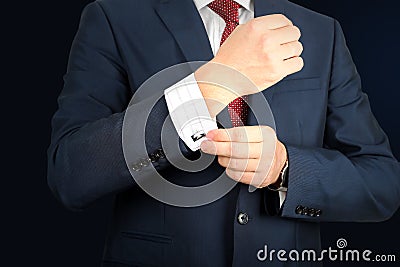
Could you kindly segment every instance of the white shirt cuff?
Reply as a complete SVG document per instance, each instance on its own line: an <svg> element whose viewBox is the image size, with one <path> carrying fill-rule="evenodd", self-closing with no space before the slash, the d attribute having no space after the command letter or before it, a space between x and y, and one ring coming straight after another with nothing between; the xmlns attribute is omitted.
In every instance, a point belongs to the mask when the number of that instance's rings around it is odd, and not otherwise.
<svg viewBox="0 0 400 267"><path fill-rule="evenodd" d="M192 74L165 90L164 93L171 119L179 136L192 151L198 150L202 141L206 139L206 134L210 131L218 128L215 118L211 118L206 104L196 80L194 74Z"/></svg>

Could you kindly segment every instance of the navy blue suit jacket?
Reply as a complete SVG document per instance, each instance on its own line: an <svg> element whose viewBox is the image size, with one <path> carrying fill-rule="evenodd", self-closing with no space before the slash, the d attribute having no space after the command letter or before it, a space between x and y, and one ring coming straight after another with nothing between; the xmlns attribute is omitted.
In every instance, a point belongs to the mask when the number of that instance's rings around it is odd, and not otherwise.
<svg viewBox="0 0 400 267"><path fill-rule="evenodd" d="M400 194L400 168L390 149L388 139L372 115L367 96L362 92L360 79L346 45L344 35L337 21L283 0L255 0L255 16L277 13L285 14L301 29L305 66L302 71L286 78L276 85L260 93L268 100L275 118L278 138L286 145L290 164L287 197L280 211L277 207L278 195L265 189L249 193L246 186L240 184L219 200L204 206L193 208L182 208L161 203L149 196L135 184L128 167L135 161L125 163L122 148L122 124L129 101L141 84L158 71L181 62L212 59L212 53L206 32L192 0L100 0L86 6L72 47L63 90L59 98L59 108L53 118L52 142L48 151L48 183L55 194L68 208L80 210L105 195L115 195L115 205L112 226L108 236L104 257L104 266L262 266L267 263L257 260L256 253L265 245L272 249L320 248L319 223L329 221L371 222L389 219L399 206ZM161 149L160 130L169 112L162 97L154 107L146 126L151 129L144 139L138 137L131 145L132 151L137 151L137 161L150 156L135 148L145 141L149 153ZM162 175L175 182L187 185L207 183L225 170L216 163L201 172L191 173L178 170L161 157L155 165ZM137 119L131 122L134 133L143 129L140 120L146 116L146 107L155 100L150 96L133 104L130 109ZM280 262L276 260L268 266L319 265L315 263ZM237 219L239 212L246 213L250 221L242 226ZM144 168L135 174L145 180L149 174ZM189 158L193 156L181 143L182 152ZM178 140L176 133L170 132L171 140ZM250 114L249 124L258 124Z"/></svg>

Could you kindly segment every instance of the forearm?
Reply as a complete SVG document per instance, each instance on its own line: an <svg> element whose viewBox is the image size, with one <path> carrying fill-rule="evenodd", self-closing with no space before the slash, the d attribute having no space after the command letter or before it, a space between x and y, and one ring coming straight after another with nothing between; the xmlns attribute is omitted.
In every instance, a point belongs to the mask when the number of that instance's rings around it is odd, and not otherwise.
<svg viewBox="0 0 400 267"><path fill-rule="evenodd" d="M171 123L163 92L163 86L155 88L156 93L147 91L138 98L138 84L128 79L128 74L108 18L100 3L95 2L88 5L82 14L80 25L72 46L63 90L58 99L59 107L52 121L53 130L51 144L48 151L48 183L58 198L67 206L74 209L81 209L100 197L128 189L135 184L132 175L136 178L146 178L157 170L169 167L169 162L158 153L162 149L161 140L162 127ZM175 145L179 149L170 153L173 160L177 154L187 156L193 155L182 143L173 131L168 131L165 137L169 144ZM135 92L135 102L127 108Z"/></svg>
<svg viewBox="0 0 400 267"><path fill-rule="evenodd" d="M66 136L59 142L51 145L48 151L49 162L48 171L48 182L50 187L55 194L66 207L73 209L81 209L100 197L121 190L126 189L134 184L124 160L122 149L121 132L124 113L119 113L106 118L88 124L72 132Z"/></svg>
<svg viewBox="0 0 400 267"><path fill-rule="evenodd" d="M327 101L327 108L323 143L320 148L315 147L287 146L289 163L289 180L287 196L283 205L282 216L315 221L344 221L359 222L380 221L390 218L400 205L400 168L399 164L392 154L387 137L373 116L367 96L362 92L361 81L346 44L343 32L339 24L334 21L335 36L332 54L331 73L329 83L329 97ZM320 216L309 216L319 211Z"/></svg>
<svg viewBox="0 0 400 267"><path fill-rule="evenodd" d="M48 152L49 162L48 182L52 190L64 205L72 209L82 209L94 201L104 196L126 190L135 185L135 179L145 179L157 170L161 170L170 166L169 162L163 157L154 159L151 155L162 149L161 140L161 128L168 114L163 98L150 110L153 106L151 102L155 103L158 96L156 96L131 106L124 112L114 114L106 118L91 122L71 131L60 139L55 136ZM138 169L134 166L140 165L142 160L155 161L145 167ZM56 126L60 116L56 114L54 121Z"/></svg>
<svg viewBox="0 0 400 267"><path fill-rule="evenodd" d="M226 88L227 84L229 86L229 77L234 77L234 73L228 73L234 71L227 67L225 68L219 65L215 64L211 61L200 68L194 73L196 79L200 90L206 102L207 107L211 117L214 118L231 102L236 98L240 96L236 93L232 91L235 87Z"/></svg>

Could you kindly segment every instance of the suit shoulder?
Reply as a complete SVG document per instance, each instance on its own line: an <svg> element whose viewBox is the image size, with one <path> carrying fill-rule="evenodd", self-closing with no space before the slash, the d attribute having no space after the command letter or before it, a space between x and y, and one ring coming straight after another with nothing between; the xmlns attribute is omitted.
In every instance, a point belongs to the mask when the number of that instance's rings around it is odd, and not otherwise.
<svg viewBox="0 0 400 267"><path fill-rule="evenodd" d="M97 3L104 8L108 10L117 11L127 10L128 9L132 11L136 11L131 9L132 8L142 8L148 6L150 7L153 6L159 2L159 0L144 0L146 1L140 0L96 0L95 3Z"/></svg>
<svg viewBox="0 0 400 267"><path fill-rule="evenodd" d="M299 27L302 33L303 41L307 42L308 46L316 45L315 49L321 49L325 48L331 50L335 39L336 25L337 21L333 18L301 6L291 2L287 1L284 10L286 16L293 21L294 24Z"/></svg>
<svg viewBox="0 0 400 267"><path fill-rule="evenodd" d="M296 20L295 22L305 24L310 27L317 29L325 30L329 30L333 31L335 22L335 19L326 15L317 12L299 5L288 1L285 10L286 15L291 19Z"/></svg>

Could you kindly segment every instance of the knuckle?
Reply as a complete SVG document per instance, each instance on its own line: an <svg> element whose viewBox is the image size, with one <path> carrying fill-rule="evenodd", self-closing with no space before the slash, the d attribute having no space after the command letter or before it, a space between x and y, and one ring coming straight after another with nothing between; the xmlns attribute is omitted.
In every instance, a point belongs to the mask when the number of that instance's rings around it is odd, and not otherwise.
<svg viewBox="0 0 400 267"><path fill-rule="evenodd" d="M287 19L285 15L281 14L276 14L276 17L280 19L285 19L286 20Z"/></svg>
<svg viewBox="0 0 400 267"><path fill-rule="evenodd" d="M289 24L291 25L292 24L291 20L284 15L282 14L277 14L276 17L278 19L284 21Z"/></svg>
<svg viewBox="0 0 400 267"><path fill-rule="evenodd" d="M261 55L262 60L264 60L266 62L274 61L275 59L274 53L273 53L269 47L264 47L263 51L262 51L263 53Z"/></svg>
<svg viewBox="0 0 400 267"><path fill-rule="evenodd" d="M259 186L258 188L261 189L266 187L270 184L268 182L264 180Z"/></svg>
<svg viewBox="0 0 400 267"><path fill-rule="evenodd" d="M254 32L258 30L258 23L257 19L252 19L247 23L246 24L247 28L248 27L249 32L253 33Z"/></svg>
<svg viewBox="0 0 400 267"><path fill-rule="evenodd" d="M224 158L219 156L218 159L218 163L223 166L225 165L225 161Z"/></svg>
<svg viewBox="0 0 400 267"><path fill-rule="evenodd" d="M230 169L226 169L225 172L227 176L233 179L234 179L233 174L233 173Z"/></svg>
<svg viewBox="0 0 400 267"><path fill-rule="evenodd" d="M251 184L256 187L258 188L262 188L263 178L259 173L254 173L251 178L252 179Z"/></svg>
<svg viewBox="0 0 400 267"><path fill-rule="evenodd" d="M272 136L276 137L276 133L274 129L268 126L262 126L262 129L263 139L268 138L270 138Z"/></svg>
<svg viewBox="0 0 400 267"><path fill-rule="evenodd" d="M235 140L241 140L243 136L243 135L242 131L238 128L237 127L233 133L232 139L233 138Z"/></svg>
<svg viewBox="0 0 400 267"><path fill-rule="evenodd" d="M233 143L229 142L227 145L226 150L225 150L227 155L232 155L234 151Z"/></svg>
<svg viewBox="0 0 400 267"><path fill-rule="evenodd" d="M228 169L227 168L226 173L231 179L238 181L239 180L238 175L238 173L232 170Z"/></svg>
<svg viewBox="0 0 400 267"><path fill-rule="evenodd" d="M239 147L237 143L233 143L232 142L231 147L230 155L234 156L238 156L240 153L241 152Z"/></svg>
<svg viewBox="0 0 400 267"><path fill-rule="evenodd" d="M294 33L296 37L296 39L300 39L301 35L301 30L296 26L292 26L293 28Z"/></svg>
<svg viewBox="0 0 400 267"><path fill-rule="evenodd" d="M239 130L238 133L238 140L242 140L240 141L245 142L249 140L249 134L247 130L247 128L241 128L240 132Z"/></svg>
<svg viewBox="0 0 400 267"><path fill-rule="evenodd" d="M298 53L299 55L302 54L302 53L304 49L303 44L301 42L297 42L298 49Z"/></svg>
<svg viewBox="0 0 400 267"><path fill-rule="evenodd" d="M220 139L226 139L231 142L233 139L235 133L234 132L234 128L230 129L226 129L222 132L224 133L221 133ZM222 136L223 135L225 136Z"/></svg>
<svg viewBox="0 0 400 267"><path fill-rule="evenodd" d="M293 55L296 55L298 52L298 45L296 44L291 43L290 46L290 51L291 53L289 54Z"/></svg>
<svg viewBox="0 0 400 267"><path fill-rule="evenodd" d="M266 33L262 34L261 39L261 40L264 50L268 50L267 51L271 49L274 43L274 41L273 34L268 30Z"/></svg>
<svg viewBox="0 0 400 267"><path fill-rule="evenodd" d="M214 138L217 140L219 140L221 137L221 131L216 131L212 134L214 134Z"/></svg>
<svg viewBox="0 0 400 267"><path fill-rule="evenodd" d="M249 151L248 154L248 158L260 158L261 151L262 149L262 145L257 144L257 146L253 146Z"/></svg>
<svg viewBox="0 0 400 267"><path fill-rule="evenodd" d="M302 57L298 57L297 62L298 65L296 66L299 68L297 68L300 72L301 68L302 70L304 66L304 61Z"/></svg>
<svg viewBox="0 0 400 267"><path fill-rule="evenodd" d="M240 171L239 176L239 180L244 183L249 184L250 184L254 176L252 173L247 172L247 173L245 172L241 173Z"/></svg>
<svg viewBox="0 0 400 267"><path fill-rule="evenodd" d="M243 162L241 167L246 171L250 171L251 169L250 160L248 159Z"/></svg>
<svg viewBox="0 0 400 267"><path fill-rule="evenodd" d="M230 159L230 163L229 164L231 168L236 170L238 168L238 164L237 160L233 159Z"/></svg>

